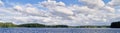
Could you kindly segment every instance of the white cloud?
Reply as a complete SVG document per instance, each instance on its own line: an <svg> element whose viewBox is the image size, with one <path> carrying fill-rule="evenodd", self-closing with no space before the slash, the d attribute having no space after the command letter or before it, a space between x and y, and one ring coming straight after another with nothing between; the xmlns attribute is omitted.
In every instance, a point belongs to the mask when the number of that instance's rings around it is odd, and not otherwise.
<svg viewBox="0 0 120 33"><path fill-rule="evenodd" d="M51 7L61 6L65 6L66 5L62 2L50 1L44 1L39 3L41 4L41 5L45 7L48 7L48 8ZM48 6L48 5L49 5L50 6Z"/></svg>
<svg viewBox="0 0 120 33"><path fill-rule="evenodd" d="M100 10L107 11L105 12L115 13L115 8L109 6L105 6L100 9Z"/></svg>
<svg viewBox="0 0 120 33"><path fill-rule="evenodd" d="M0 16L18 16L23 15L21 13L17 12L16 13L13 9L9 8L2 8L1 6L0 10L0 14L3 14Z"/></svg>
<svg viewBox="0 0 120 33"><path fill-rule="evenodd" d="M69 7L70 9L74 10L75 16L70 16L68 17L74 20L72 21L77 21L78 23L82 23L86 22L93 23L99 23L97 22L102 23L102 22L107 23L112 23L107 21L111 21L109 20L112 19L112 17L117 17L114 15L117 15L113 13L115 13L115 9L111 7L107 6L102 7L97 9L89 8L89 6L75 6L77 5ZM87 23L87 24L88 24L89 23Z"/></svg>
<svg viewBox="0 0 120 33"><path fill-rule="evenodd" d="M19 4L13 5L13 7L8 7L6 8L2 7L4 8L0 8L0 21L8 21L12 22L16 24L27 23L37 23L51 25L56 24L71 25L73 26L78 25L107 25L113 21L117 19L115 18L119 18L118 14L114 13L117 12L114 10L117 10L113 7L111 7L109 6L104 4L102 0L78 0L81 2L85 3L84 5L80 5L80 6L76 4L77 5L72 4L74 5L67 5L63 2L58 2L54 0L51 1L51 0L47 1L43 1L38 3L40 4L23 4L25 5L21 4L23 5Z"/></svg>
<svg viewBox="0 0 120 33"><path fill-rule="evenodd" d="M19 11L23 11L23 8L20 6L17 5L13 7L15 9Z"/></svg>
<svg viewBox="0 0 120 33"><path fill-rule="evenodd" d="M71 12L73 11L69 9L64 7L56 7L52 10L63 13L70 15L73 15L75 13Z"/></svg>
<svg viewBox="0 0 120 33"><path fill-rule="evenodd" d="M113 7L116 6L120 6L120 0L110 0L112 1L108 3L109 5Z"/></svg>
<svg viewBox="0 0 120 33"><path fill-rule="evenodd" d="M0 0L0 6L3 6L5 4Z"/></svg>
<svg viewBox="0 0 120 33"><path fill-rule="evenodd" d="M101 10L108 12L114 13L115 12L115 8L113 7L111 7L107 5L102 1L104 0L79 0L80 2L84 2L82 3L86 5L83 6L87 6L87 7L96 11L103 11Z"/></svg>
<svg viewBox="0 0 120 33"><path fill-rule="evenodd" d="M44 10L39 10L38 8L33 6L34 5L28 4L24 5L14 5L13 7L15 12L19 12L25 15L34 15L38 16L39 15L40 16L43 12L42 11Z"/></svg>
<svg viewBox="0 0 120 33"><path fill-rule="evenodd" d="M84 3L85 5L91 7L89 8L99 7L103 7L105 5L103 1L101 0L79 0L79 1Z"/></svg>
<svg viewBox="0 0 120 33"><path fill-rule="evenodd" d="M63 14L73 15L73 14L72 10L71 10L64 6L66 5L62 2L50 1L45 1L39 4L43 5L42 6L46 7L51 10L54 10L56 12L65 13Z"/></svg>

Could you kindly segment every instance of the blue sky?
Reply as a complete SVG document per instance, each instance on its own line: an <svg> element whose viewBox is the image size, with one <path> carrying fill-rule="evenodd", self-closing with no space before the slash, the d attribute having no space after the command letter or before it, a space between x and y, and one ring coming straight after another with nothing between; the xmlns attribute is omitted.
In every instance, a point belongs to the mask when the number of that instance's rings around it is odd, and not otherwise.
<svg viewBox="0 0 120 33"><path fill-rule="evenodd" d="M34 0L36 1L30 0L3 0L1 1L8 3L6 2L16 3L20 3L24 4L28 3L33 4L37 4L38 2L47 1L45 0ZM63 2L68 5L73 4L78 4L79 3L78 0L55 0L58 2Z"/></svg>
<svg viewBox="0 0 120 33"><path fill-rule="evenodd" d="M35 1L31 0L1 0L7 4L5 6L7 7L8 5L8 7L12 5L7 3L11 3L14 4L18 3L23 4L23 5L28 3L33 4L39 4L37 3L44 1L48 1L46 0L33 0ZM82 3L77 0L56 0L56 2L63 2L67 5L77 4L80 5L84 5ZM106 4L112 0L103 0L105 4Z"/></svg>
<svg viewBox="0 0 120 33"><path fill-rule="evenodd" d="M112 0L102 0L106 3L107 3L111 1Z"/></svg>
<svg viewBox="0 0 120 33"><path fill-rule="evenodd" d="M11 22L15 24L31 23L37 23L51 25L61 24L74 26L83 25L110 25L111 22L115 21L119 21L120 15L119 16L120 12L120 8L119 10L120 5L119 2L120 4L119 0L90 0L92 1L88 0L53 0L49 1L45 0L0 0L0 21L3 22Z"/></svg>
<svg viewBox="0 0 120 33"><path fill-rule="evenodd" d="M44 0L33 0L35 1L31 0L1 0L4 2L9 2L14 3L18 3L27 4L25 3L37 4L39 2L46 1ZM68 5L73 4L79 4L79 1L77 0L56 0L57 2L61 2L59 1L63 2ZM111 1L112 0L102 0L106 3L107 3Z"/></svg>

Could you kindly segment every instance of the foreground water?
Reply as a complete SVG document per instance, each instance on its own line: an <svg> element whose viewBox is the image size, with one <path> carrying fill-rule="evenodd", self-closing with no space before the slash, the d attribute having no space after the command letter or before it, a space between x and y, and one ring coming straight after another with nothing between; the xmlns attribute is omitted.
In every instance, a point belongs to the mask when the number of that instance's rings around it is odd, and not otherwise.
<svg viewBox="0 0 120 33"><path fill-rule="evenodd" d="M0 28L0 33L120 33L120 29L119 29L115 28L117 29L113 28L115 29L111 28Z"/></svg>

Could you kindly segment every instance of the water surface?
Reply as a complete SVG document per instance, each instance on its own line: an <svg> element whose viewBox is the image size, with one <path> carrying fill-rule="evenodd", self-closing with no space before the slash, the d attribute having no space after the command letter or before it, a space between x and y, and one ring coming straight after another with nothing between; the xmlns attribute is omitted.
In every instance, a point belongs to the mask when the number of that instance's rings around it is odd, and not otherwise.
<svg viewBox="0 0 120 33"><path fill-rule="evenodd" d="M111 28L0 28L0 33L120 33L120 29L116 28L117 29L113 28L115 29Z"/></svg>

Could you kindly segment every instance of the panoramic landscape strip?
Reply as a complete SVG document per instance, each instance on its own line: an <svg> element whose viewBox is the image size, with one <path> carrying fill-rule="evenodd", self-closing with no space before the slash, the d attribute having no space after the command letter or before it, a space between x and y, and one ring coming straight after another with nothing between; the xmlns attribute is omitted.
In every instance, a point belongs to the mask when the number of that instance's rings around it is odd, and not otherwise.
<svg viewBox="0 0 120 33"><path fill-rule="evenodd" d="M120 28L120 21L116 22L111 23L111 25L99 25L101 26L94 25L90 25L78 26L74 26L62 25L48 25L36 23L32 23L20 24L19 25L11 23L4 23L0 22L0 28Z"/></svg>
<svg viewBox="0 0 120 33"><path fill-rule="evenodd" d="M83 26L74 26L62 25L47 25L35 23L20 24L18 25L11 23L0 23L0 27L3 28L107 28L111 27L106 25L98 26L87 25Z"/></svg>

